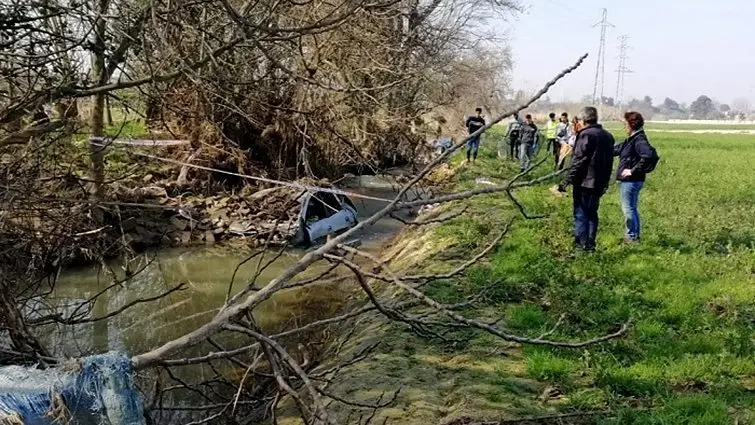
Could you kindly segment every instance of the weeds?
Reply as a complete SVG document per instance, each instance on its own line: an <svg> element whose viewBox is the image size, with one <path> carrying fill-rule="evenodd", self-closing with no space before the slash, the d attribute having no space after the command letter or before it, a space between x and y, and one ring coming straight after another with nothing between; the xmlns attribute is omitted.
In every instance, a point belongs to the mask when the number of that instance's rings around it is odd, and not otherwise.
<svg viewBox="0 0 755 425"><path fill-rule="evenodd" d="M755 136L706 134L655 133L650 128L648 136L663 158L641 193L640 208L643 220L643 242L637 247L622 244L623 224L615 186L610 189L602 202L598 252L593 255L575 255L571 247L571 204L569 198L555 198L544 186L517 191L518 198L532 214L551 214L544 220L518 220L504 242L488 260L458 279L433 282L427 289L446 303L458 302L497 281L478 304L464 311L466 315L501 320L505 327L527 335L541 335L562 320L553 337L576 338L599 334L633 317L634 327L624 339L577 351L525 347L519 351L490 336L471 332L461 336L467 343L452 345L437 341L424 341L394 329L384 333L385 353L425 360L403 370L391 384L411 386L418 375L423 377L422 397L408 401L403 412L412 412L412 417L392 416L391 423L437 423L441 418L465 415L482 418L560 411L609 410L620 413L602 421L601 425L714 425L755 423L755 253L753 245L755 206L751 195L755 180L750 163L755 154ZM518 213L504 195L475 198L467 201L472 218L458 219L432 229L436 236L452 240L451 248L460 259L439 261L462 261L483 245L492 228ZM496 157L500 129L486 136L477 164L459 165L458 187L473 187L477 178L501 179L518 172L518 163ZM383 385L381 361L372 361L369 373L354 376L361 385ZM542 396L550 391L561 396Z"/></svg>

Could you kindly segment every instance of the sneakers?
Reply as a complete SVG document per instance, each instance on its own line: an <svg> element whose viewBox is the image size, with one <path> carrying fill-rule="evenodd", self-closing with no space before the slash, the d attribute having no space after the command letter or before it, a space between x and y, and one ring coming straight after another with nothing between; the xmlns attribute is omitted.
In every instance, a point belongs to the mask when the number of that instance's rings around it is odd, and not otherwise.
<svg viewBox="0 0 755 425"><path fill-rule="evenodd" d="M573 245L575 250L584 252L589 253L594 253L596 250L596 246L592 245L584 245L580 243L581 242L574 240Z"/></svg>
<svg viewBox="0 0 755 425"><path fill-rule="evenodd" d="M639 245L640 243L640 239L638 238L633 238L628 236L624 236L623 242L628 245Z"/></svg>

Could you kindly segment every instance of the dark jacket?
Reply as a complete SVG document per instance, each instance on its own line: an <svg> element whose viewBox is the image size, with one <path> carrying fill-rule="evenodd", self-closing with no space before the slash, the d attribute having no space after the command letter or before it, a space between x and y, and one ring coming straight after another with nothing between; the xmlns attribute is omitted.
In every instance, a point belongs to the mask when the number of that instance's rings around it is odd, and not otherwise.
<svg viewBox="0 0 755 425"><path fill-rule="evenodd" d="M633 134L623 142L615 146L614 151L614 155L619 157L619 162L616 174L617 181L634 182L640 182L645 181L647 163L653 156L653 152L645 134L644 130L639 130ZM627 177L622 177L621 172L625 169L632 169L632 175Z"/></svg>
<svg viewBox="0 0 755 425"><path fill-rule="evenodd" d="M533 145L537 143L539 136L539 131L537 126L533 123L528 124L525 120L521 119L518 115L514 115L515 118L519 124L520 127L518 143L520 144Z"/></svg>
<svg viewBox="0 0 755 425"><path fill-rule="evenodd" d="M466 120L465 124L467 128L470 135L476 132L481 128L485 126L486 122L485 122L484 118L476 116L469 116Z"/></svg>
<svg viewBox="0 0 755 425"><path fill-rule="evenodd" d="M599 124L595 124L587 127L578 132L574 148L571 167L564 180L564 185L572 184L576 187L580 187L597 190L602 195L608 187L611 178L615 141L614 137Z"/></svg>

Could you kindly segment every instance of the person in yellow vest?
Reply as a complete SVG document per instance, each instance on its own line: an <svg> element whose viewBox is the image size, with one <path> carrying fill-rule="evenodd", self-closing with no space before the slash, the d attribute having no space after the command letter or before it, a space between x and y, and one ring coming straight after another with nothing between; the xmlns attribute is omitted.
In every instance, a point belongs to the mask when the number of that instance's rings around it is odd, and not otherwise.
<svg viewBox="0 0 755 425"><path fill-rule="evenodd" d="M553 111L549 115L549 119L546 125L545 130L545 136L547 140L547 151L550 152L552 151L554 156L558 157L558 149L559 143L556 142L557 136L557 130L559 123L556 119L556 115Z"/></svg>

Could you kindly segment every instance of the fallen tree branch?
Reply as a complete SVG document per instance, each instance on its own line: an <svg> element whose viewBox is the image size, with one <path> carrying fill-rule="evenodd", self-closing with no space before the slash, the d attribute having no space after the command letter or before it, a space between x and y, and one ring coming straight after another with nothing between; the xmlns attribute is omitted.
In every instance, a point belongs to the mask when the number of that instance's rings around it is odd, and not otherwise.
<svg viewBox="0 0 755 425"><path fill-rule="evenodd" d="M19 130L6 135L0 138L0 147L10 146L11 145L28 143L30 138L44 135L64 127L67 123L61 119L57 121L52 121L44 123L36 123Z"/></svg>
<svg viewBox="0 0 755 425"><path fill-rule="evenodd" d="M449 279L460 274L466 270L466 269L475 264L494 249L502 240L508 232L513 220L506 224L504 228L488 246L471 259L455 269L449 272L440 274L410 275L401 277L402 280L416 281L421 280L428 280Z"/></svg>
<svg viewBox="0 0 755 425"><path fill-rule="evenodd" d="M160 294L153 297L144 298L140 298L130 302L115 310L103 316L86 319L65 319L59 316L48 316L43 318L50 321L67 325L75 325L88 323L92 323L108 319L120 314L129 309L139 304L152 302L163 298L175 292L186 288L186 283L180 283L180 284ZM41 322L35 324L40 324Z"/></svg>
<svg viewBox="0 0 755 425"><path fill-rule="evenodd" d="M524 344L541 345L563 348L580 348L602 342L621 337L628 331L629 323L624 323L619 330L613 333L580 342L553 341L540 338L528 338L517 335L507 333L493 326L473 320L467 318L455 312L448 309L444 306L413 287L405 283L386 265L373 255L350 247L341 246L340 248L348 252L364 257L378 264L388 275L394 285L402 289L421 301L428 306L445 315L457 322L472 328L480 329L499 337L507 341L515 342Z"/></svg>
<svg viewBox="0 0 755 425"><path fill-rule="evenodd" d="M532 186L548 181L566 172L561 170L530 180L522 182L517 182L513 180L504 185L488 186L469 190L441 196L433 199L419 200L410 202L400 203L397 208L404 209L422 206L461 200L470 198L476 196L509 191L513 189ZM526 170L525 174L530 172Z"/></svg>

